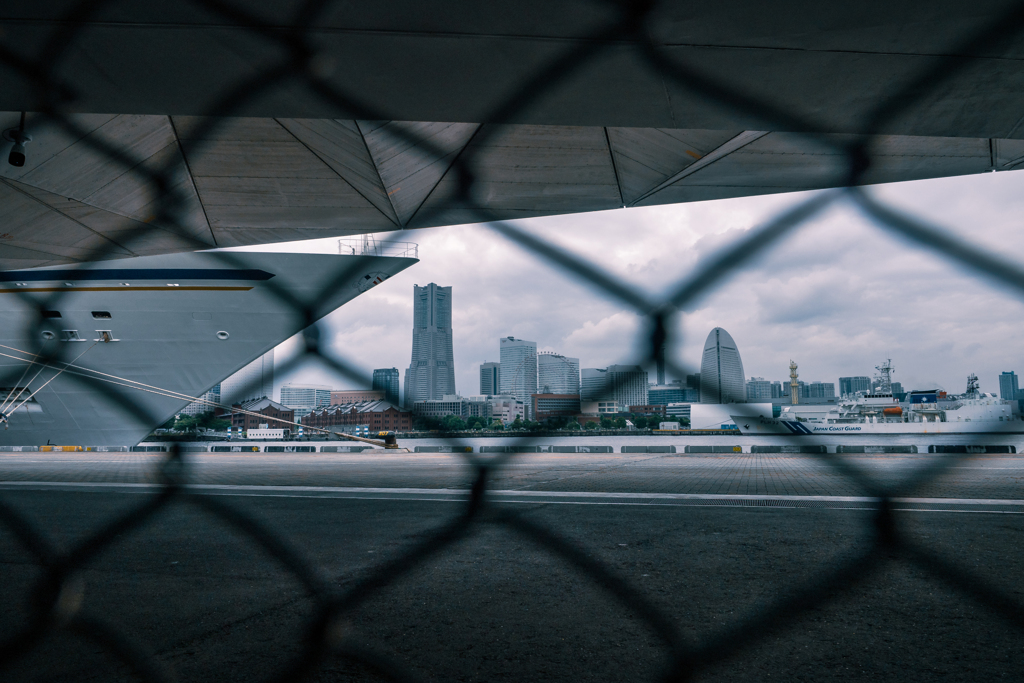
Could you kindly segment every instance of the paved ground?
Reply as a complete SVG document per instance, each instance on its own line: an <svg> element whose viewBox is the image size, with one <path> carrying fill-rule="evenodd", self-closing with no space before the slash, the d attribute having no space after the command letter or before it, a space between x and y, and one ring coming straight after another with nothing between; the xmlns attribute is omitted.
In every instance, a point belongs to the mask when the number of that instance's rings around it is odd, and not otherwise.
<svg viewBox="0 0 1024 683"><path fill-rule="evenodd" d="M654 603L691 643L709 642L869 547L874 512L860 489L802 456L700 457L543 455L524 458L495 477L498 506L554 532ZM398 580L376 592L335 629L344 642L372 649L423 680L505 680L588 681L655 680L666 652L649 626L599 588L593 577L492 519L478 523L469 537L414 565ZM82 571L82 607L151 647L158 662L184 681L267 680L296 655L314 608L296 579L247 537L196 504L182 501L162 509L144 526L115 540ZM1022 680L1024 634L936 576L934 561L916 565L887 549L876 571L807 612L774 615L753 631L758 637L725 661L702 669L698 681L825 680L961 681ZM463 513L468 475L456 456L309 455L211 455L196 459L193 477L202 495L263 522L342 593ZM999 590L1006 605L1024 603L1023 507L1020 484L1024 458L983 456L966 462L898 506L897 519L907 537ZM73 547L112 519L153 499L155 457L140 454L0 455L0 501L17 510L64 550ZM0 671L0 680L53 681L132 680L97 644L57 634ZM38 566L2 525L0 529L0 638L5 641L25 625L26 597L40 574ZM888 456L855 460L887 485L904 479L929 456ZM313 673L316 681L373 680L363 668L336 658Z"/></svg>
<svg viewBox="0 0 1024 683"><path fill-rule="evenodd" d="M816 456L775 454L701 455L621 454L518 454L491 473L491 488L500 490L826 496L857 496L871 493L864 486ZM316 453L312 454L213 454L189 456L191 483L202 484L457 489L470 487L474 475L464 456L441 454L411 454L385 455ZM1024 456L980 455L957 461L952 455L924 455L842 456L842 462L865 473L870 480L885 488L899 485L922 468L944 462L953 464L943 475L914 490L901 493L924 497L1004 499L1024 499ZM52 481L128 483L158 483L164 455L132 453L24 454L0 454L0 481Z"/></svg>

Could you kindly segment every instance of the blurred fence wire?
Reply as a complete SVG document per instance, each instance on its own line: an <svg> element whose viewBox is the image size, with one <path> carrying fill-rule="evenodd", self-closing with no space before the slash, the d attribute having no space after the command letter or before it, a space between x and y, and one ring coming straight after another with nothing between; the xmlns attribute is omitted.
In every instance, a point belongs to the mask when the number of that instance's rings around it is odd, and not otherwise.
<svg viewBox="0 0 1024 683"><path fill-rule="evenodd" d="M31 598L32 617L15 636L0 644L0 672L33 651L49 634L62 629L92 642L127 665L141 680L174 681L174 673L132 634L82 608L81 571L120 538L137 532L173 504L185 503L239 531L298 578L316 607L299 655L269 675L269 680L303 680L328 658L345 658L398 681L416 678L398 660L367 649L342 635L346 615L483 524L497 525L521 535L579 570L653 630L665 649L664 680L692 680L704 667L727 659L793 623L802 614L835 598L895 557L989 608L1017 629L1024 629L1024 607L1018 597L1001 592L983 577L908 539L892 506L892 498L909 495L972 455L955 453L935 461L895 487L882 487L868 470L829 453L805 454L833 468L877 500L871 537L855 556L728 627L706 631L698 642L683 638L681 624L650 596L559 533L495 504L488 494L491 476L524 455L509 452L492 458L464 455L473 485L460 512L433 533L343 590L325 580L316 564L257 520L215 497L199 495L189 488L189 455L176 449L163 462L161 491L62 552L38 524L0 495L0 522L45 571ZM698 297L721 286L759 255L830 206L846 202L883 230L908 240L1014 291L1024 290L1024 273L1014 265L948 233L924 219L888 205L858 183L872 166L877 132L963 70L972 46L1018 40L1024 30L1024 5L1015 6L997 21L947 51L948 55L873 108L864 118L864 134L851 139L832 136L809 115L767 102L676 59L650 39L649 21L655 2L621 3L616 19L550 61L507 94L486 119L489 124L509 121L552 92L608 49L629 45L650 71L708 101L763 121L766 129L798 131L846 159L843 187L818 193L750 231L740 241L702 263L678 282L668 296L659 297L574 253L490 215L478 194L481 175L474 152L497 127L483 126L474 142L453 164L458 179L448 197L423 208L425 222L433 212L463 208L492 231L648 320L638 364L662 364L677 378L687 374L665 354L681 341L672 336L674 316ZM56 76L72 45L110 1L87 0L74 6L31 61L0 46L0 61L36 85L37 108L33 114L62 129L144 181L159 201L156 219L125 238L126 245L142 243L170 227L181 248L207 249L181 224L186 198L175 180L174 160L161 167L146 164L115 144L86 134L67 111L72 89ZM392 118L355 98L325 79L311 31L331 2L305 2L286 31L222 0L193 0L225 24L247 29L283 55L277 63L226 90L182 144L185 154L198 153L228 117L277 89L301 85L329 105L364 120L383 121ZM324 348L316 324L319 295L303 300L269 282L273 294L305 324L305 349L279 371L287 373L301 363L315 361L369 388L368 371ZM131 390L79 374L69 377L144 422L156 424L162 416L149 415L132 399ZM23 294L24 304L39 311L38 324L72 292L58 291L41 300ZM440 158L448 153L399 126L388 132ZM57 351L35 348L41 362L60 364L70 361ZM90 254L93 262L114 257L113 247ZM231 252L215 252L228 267L240 265ZM19 386L21 372L0 379L5 386ZM355 272L345 268L333 282L342 283ZM519 440L522 447L536 443L528 435Z"/></svg>

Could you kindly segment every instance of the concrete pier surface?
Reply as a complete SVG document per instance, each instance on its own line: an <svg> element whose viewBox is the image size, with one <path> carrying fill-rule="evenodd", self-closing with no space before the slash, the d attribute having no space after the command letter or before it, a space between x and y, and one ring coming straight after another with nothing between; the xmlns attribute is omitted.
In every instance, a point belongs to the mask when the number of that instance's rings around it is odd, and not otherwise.
<svg viewBox="0 0 1024 683"><path fill-rule="evenodd" d="M316 607L296 577L244 533L204 509L201 500L214 500L257 520L307 562L340 595L463 514L473 472L458 454L190 454L186 478L199 498L177 500L104 548L77 574L77 605L150 648L157 663L185 681L266 681L299 654ZM870 489L831 468L823 457L793 454L540 454L516 455L489 476L494 509L542 526L627 583L660 610L690 643L709 643L872 547L877 509ZM394 582L380 588L338 622L343 640L373 651L422 680L655 681L668 653L650 627L601 588L593 577L500 521L485 515L463 539L414 564ZM773 612L729 658L700 669L696 681L810 680L1019 680L1024 633L943 579L933 563L912 564L898 549L872 551L879 561L870 573L805 612ZM980 455L961 460L922 487L902 490L893 515L905 538L995 589L1011 604L1024 602L1024 456ZM121 515L155 499L165 455L140 453L13 453L0 455L0 501L25 518L56 547L66 552ZM61 632L31 646L0 678L18 681L137 680L93 641ZM5 525L0 532L0 639L9 639L26 627L32 591L43 571ZM844 455L844 461L881 486L895 486L948 455ZM343 658L332 658L310 675L316 681L377 680L366 669Z"/></svg>

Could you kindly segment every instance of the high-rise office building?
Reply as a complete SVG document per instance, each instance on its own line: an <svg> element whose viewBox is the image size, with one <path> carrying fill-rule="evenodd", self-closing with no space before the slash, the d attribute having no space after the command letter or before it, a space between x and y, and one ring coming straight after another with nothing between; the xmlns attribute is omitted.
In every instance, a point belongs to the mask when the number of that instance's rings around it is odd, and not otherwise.
<svg viewBox="0 0 1024 683"><path fill-rule="evenodd" d="M537 386L537 354L535 342L518 339L510 336L501 338L499 342L500 349L500 393L514 396L525 404L528 413L527 418L532 420L532 395L538 393Z"/></svg>
<svg viewBox="0 0 1024 683"><path fill-rule="evenodd" d="M387 368L383 369L374 369L372 376L372 390L384 391L386 401L397 407L400 407L400 384L399 371L395 368Z"/></svg>
<svg viewBox="0 0 1024 683"><path fill-rule="evenodd" d="M1017 400L1019 392L1019 384L1018 377L1013 371L1008 372L1002 372L999 377L999 384L1000 398L1006 400Z"/></svg>
<svg viewBox="0 0 1024 683"><path fill-rule="evenodd" d="M189 404L182 411L183 414L193 416L214 411L216 406L210 405L211 403L218 404L221 402L221 385L217 384L199 397L200 400Z"/></svg>
<svg viewBox="0 0 1024 683"><path fill-rule="evenodd" d="M621 411L627 411L629 406L648 405L649 396L648 373L639 366L629 365L612 365L605 369L595 368L584 368L581 374L581 402L611 402L616 404Z"/></svg>
<svg viewBox="0 0 1024 683"><path fill-rule="evenodd" d="M611 396L610 389L607 385L607 373L606 369L594 368L584 368L581 372L581 386L580 393L582 402L591 402L601 400L611 400Z"/></svg>
<svg viewBox="0 0 1024 683"><path fill-rule="evenodd" d="M700 392L700 403L720 404L729 403L742 403L746 401L746 391L743 367L740 355L735 342L726 330L716 326L710 333L706 341L703 352L700 376L701 387Z"/></svg>
<svg viewBox="0 0 1024 683"><path fill-rule="evenodd" d="M648 405L648 374L642 367L633 365L611 365L606 369L608 386L612 389L612 399L620 406L620 410L627 411L630 406L637 406Z"/></svg>
<svg viewBox="0 0 1024 683"><path fill-rule="evenodd" d="M484 396L497 395L500 393L500 362L485 362L480 367L480 394Z"/></svg>
<svg viewBox="0 0 1024 683"><path fill-rule="evenodd" d="M826 383L815 381L807 385L807 398L835 398L835 385L832 383Z"/></svg>
<svg viewBox="0 0 1024 683"><path fill-rule="evenodd" d="M331 405L331 388L323 385L286 384L281 387L280 396L282 405L293 410L297 418L305 417L314 410Z"/></svg>
<svg viewBox="0 0 1024 683"><path fill-rule="evenodd" d="M569 358L556 353L544 352L537 355L538 373L538 392L545 394L580 394L580 364L578 358Z"/></svg>
<svg viewBox="0 0 1024 683"><path fill-rule="evenodd" d="M867 376L854 376L850 377L839 377L839 388L841 396L853 395L858 392L862 392L866 394L871 392L872 388L872 379Z"/></svg>
<svg viewBox="0 0 1024 683"><path fill-rule="evenodd" d="M772 396L772 383L761 377L751 377L746 384L746 398L747 402L767 402L771 400Z"/></svg>
<svg viewBox="0 0 1024 683"><path fill-rule="evenodd" d="M781 398L784 394L784 390L781 381L772 381L771 384L771 399Z"/></svg>
<svg viewBox="0 0 1024 683"><path fill-rule="evenodd" d="M272 399L274 394L274 351L273 349L221 382L221 402L230 405L241 402L265 397Z"/></svg>
<svg viewBox="0 0 1024 683"><path fill-rule="evenodd" d="M411 363L405 374L405 405L410 408L416 401L429 400L440 400L443 396L456 394L452 326L452 287L442 287L430 282L426 287L414 286L414 306L413 343Z"/></svg>
<svg viewBox="0 0 1024 683"><path fill-rule="evenodd" d="M891 382L891 390L893 395L900 394L904 393L901 382Z"/></svg>
<svg viewBox="0 0 1024 683"><path fill-rule="evenodd" d="M799 398L808 398L809 394L807 385L804 381L800 380L797 382L798 388L798 394ZM781 385L781 397L789 397L790 395L791 383L788 382Z"/></svg>

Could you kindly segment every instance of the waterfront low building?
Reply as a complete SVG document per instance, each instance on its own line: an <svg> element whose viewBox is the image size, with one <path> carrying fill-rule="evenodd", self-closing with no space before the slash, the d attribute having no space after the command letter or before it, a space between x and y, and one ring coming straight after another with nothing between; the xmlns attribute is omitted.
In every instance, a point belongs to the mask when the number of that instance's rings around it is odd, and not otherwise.
<svg viewBox="0 0 1024 683"><path fill-rule="evenodd" d="M411 406L413 414L417 417L440 418L453 415L454 416L463 417L465 410L465 401L461 397L455 396L446 396L441 399L416 401Z"/></svg>
<svg viewBox="0 0 1024 683"><path fill-rule="evenodd" d="M309 427L328 428L336 426L368 425L371 431L412 431L413 416L411 412L401 410L392 404L382 401L369 401L330 406L312 412L303 419L303 425Z"/></svg>
<svg viewBox="0 0 1024 683"><path fill-rule="evenodd" d="M583 401L581 404L581 412L583 415L610 416L619 413L619 405L614 401Z"/></svg>
<svg viewBox="0 0 1024 683"><path fill-rule="evenodd" d="M543 421L555 417L571 417L580 414L581 406L579 394L532 394L533 412L537 421Z"/></svg>
<svg viewBox="0 0 1024 683"><path fill-rule="evenodd" d="M633 415L654 416L664 417L666 414L666 405L634 405L628 407L628 412Z"/></svg>
<svg viewBox="0 0 1024 683"><path fill-rule="evenodd" d="M270 428L279 428L290 431L295 420L295 415L294 411L279 403L265 397L239 403L232 406L233 411L231 415L232 428L246 431L260 429L260 424L266 424ZM244 413L235 411L234 409L247 411Z"/></svg>
<svg viewBox="0 0 1024 683"><path fill-rule="evenodd" d="M359 389L357 390L334 390L330 392L330 405L346 405L355 403L377 401L386 401L386 390L382 389Z"/></svg>
<svg viewBox="0 0 1024 683"><path fill-rule="evenodd" d="M665 412L666 417L673 417L688 420L690 419L691 403L679 402L667 404Z"/></svg>
<svg viewBox="0 0 1024 683"><path fill-rule="evenodd" d="M290 431L282 428L271 428L268 423L262 423L255 429L250 429L246 431L244 438L252 440L256 439L279 440L284 438Z"/></svg>

